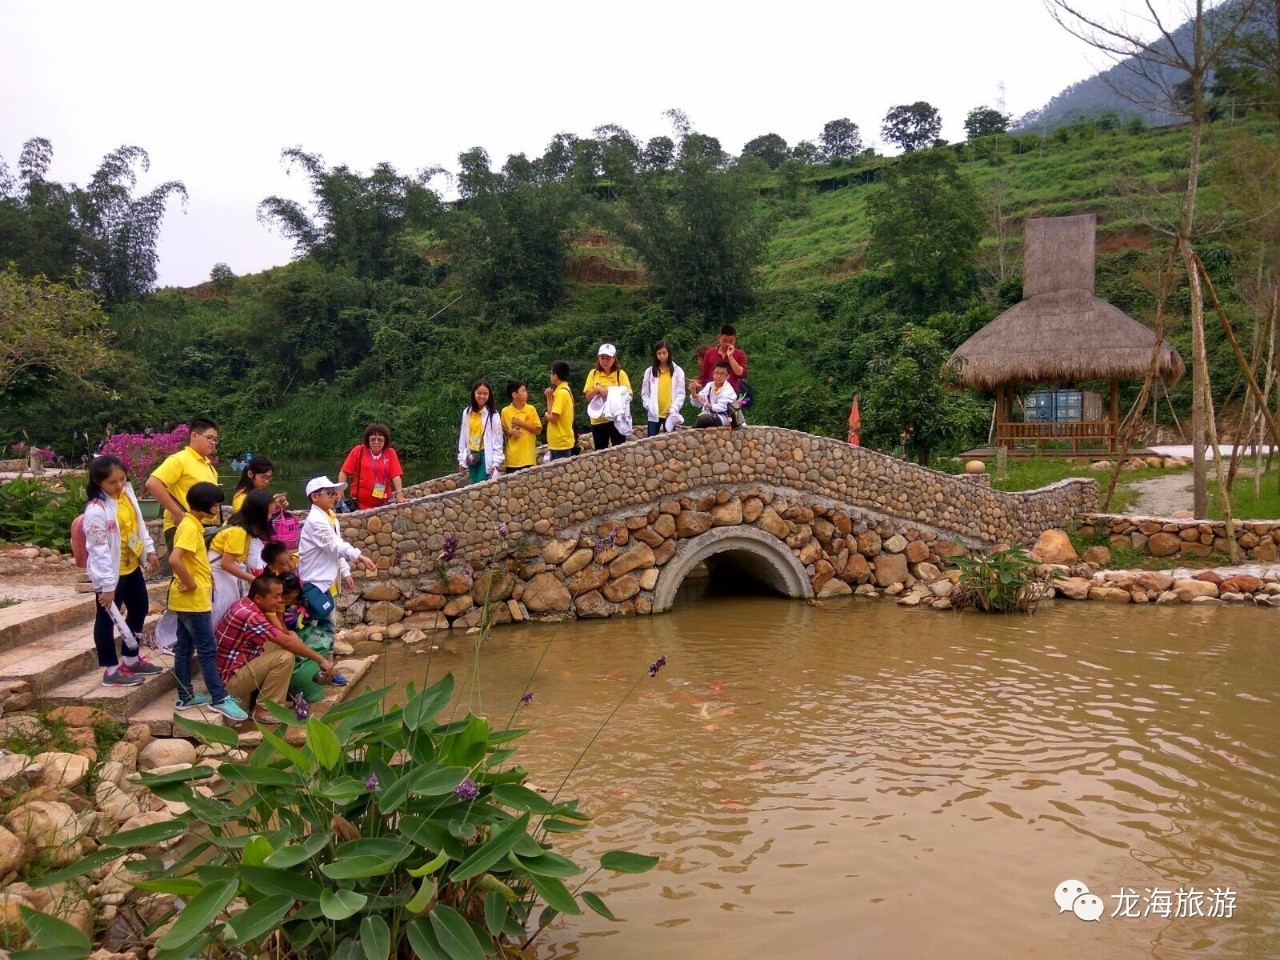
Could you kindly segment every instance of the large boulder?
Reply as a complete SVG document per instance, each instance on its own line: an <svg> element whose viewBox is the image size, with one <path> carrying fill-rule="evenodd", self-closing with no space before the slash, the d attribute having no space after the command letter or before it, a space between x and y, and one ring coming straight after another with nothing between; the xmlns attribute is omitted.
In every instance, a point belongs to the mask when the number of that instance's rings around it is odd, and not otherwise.
<svg viewBox="0 0 1280 960"><path fill-rule="evenodd" d="M1192 579L1181 579L1175 581L1172 588L1179 600L1183 602L1191 602L1200 597L1218 598L1219 590L1217 585L1206 580Z"/></svg>
<svg viewBox="0 0 1280 960"><path fill-rule="evenodd" d="M1175 555L1181 550L1182 542L1181 538L1172 533L1162 531L1149 536L1146 548L1153 557L1165 557Z"/></svg>
<svg viewBox="0 0 1280 960"><path fill-rule="evenodd" d="M562 563L577 550L577 539L570 540L553 540L545 545L542 552L542 559L549 566L556 566Z"/></svg>
<svg viewBox="0 0 1280 960"><path fill-rule="evenodd" d="M901 553L890 553L877 556L874 563L874 575L876 583L883 588L896 583L904 583L908 575L908 569L906 557Z"/></svg>
<svg viewBox="0 0 1280 960"><path fill-rule="evenodd" d="M608 571L610 578L616 579L636 570L651 567L654 562L654 553L649 545L642 543L637 543L617 557L609 566Z"/></svg>
<svg viewBox="0 0 1280 960"><path fill-rule="evenodd" d="M91 764L88 758L74 754L59 752L46 752L35 756L34 761L43 767L39 780L40 784L60 789L73 790L85 781L90 771Z"/></svg>
<svg viewBox="0 0 1280 960"><path fill-rule="evenodd" d="M1074 600L1085 600L1089 599L1090 590L1093 585L1090 580L1076 577L1057 580L1053 585L1059 595Z"/></svg>
<svg viewBox="0 0 1280 960"><path fill-rule="evenodd" d="M771 506L766 506L756 521L757 527L767 533L779 539L785 539L789 532L789 528L787 524Z"/></svg>
<svg viewBox="0 0 1280 960"><path fill-rule="evenodd" d="M81 847L79 841L85 830L84 825L70 806L61 802L46 800L37 800L22 804L9 812L5 819L6 826L31 850L38 851L51 862L59 866L71 863L81 855Z"/></svg>
<svg viewBox="0 0 1280 960"><path fill-rule="evenodd" d="M139 753L138 764L140 770L149 771L161 766L167 766L177 763L195 764L198 758L195 746L188 741L175 738L154 740Z"/></svg>
<svg viewBox="0 0 1280 960"><path fill-rule="evenodd" d="M12 832L0 826L0 877L18 869L26 860L25 846L22 841Z"/></svg>
<svg viewBox="0 0 1280 960"><path fill-rule="evenodd" d="M1031 551L1032 557L1042 563L1069 564L1075 563L1079 558L1066 532L1059 529L1050 529L1043 532L1037 540Z"/></svg>
<svg viewBox="0 0 1280 960"><path fill-rule="evenodd" d="M526 584L521 600L527 610L533 613L557 613L568 612L572 598L568 590L551 573L540 573Z"/></svg>
<svg viewBox="0 0 1280 960"><path fill-rule="evenodd" d="M679 538L689 538L697 536L708 531L713 526L713 518L711 513L702 511L682 511L676 519L676 531Z"/></svg>

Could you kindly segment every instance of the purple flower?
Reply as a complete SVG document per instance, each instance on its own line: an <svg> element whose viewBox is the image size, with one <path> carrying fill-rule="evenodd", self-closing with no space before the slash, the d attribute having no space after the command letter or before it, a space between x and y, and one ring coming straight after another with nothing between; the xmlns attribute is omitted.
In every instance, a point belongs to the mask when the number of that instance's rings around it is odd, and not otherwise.
<svg viewBox="0 0 1280 960"><path fill-rule="evenodd" d="M365 788L371 792L377 789L379 785L379 781L376 774L370 774L370 775L365 782Z"/></svg>
<svg viewBox="0 0 1280 960"><path fill-rule="evenodd" d="M532 691L530 691L523 694L520 699L521 705L528 705L533 701L534 695Z"/></svg>
<svg viewBox="0 0 1280 960"><path fill-rule="evenodd" d="M452 561L456 557L458 548L458 539L457 535L451 533L445 538L438 558L443 562L447 563Z"/></svg>
<svg viewBox="0 0 1280 960"><path fill-rule="evenodd" d="M617 535L617 530L613 529L607 536L599 538L594 545L594 553L597 555L611 549L616 545Z"/></svg>
<svg viewBox="0 0 1280 960"><path fill-rule="evenodd" d="M658 673L667 663L665 656L661 656L649 666L648 671L650 677L656 677Z"/></svg>
<svg viewBox="0 0 1280 960"><path fill-rule="evenodd" d="M500 522L498 525L497 530L500 536L504 538L509 535L509 525L505 522Z"/></svg>
<svg viewBox="0 0 1280 960"><path fill-rule="evenodd" d="M479 791L477 786L473 780L467 777L453 789L461 801L473 801L478 795Z"/></svg>
<svg viewBox="0 0 1280 960"><path fill-rule="evenodd" d="M299 692L292 696L292 703L295 716L299 721L305 720L311 715L311 708L303 693Z"/></svg>

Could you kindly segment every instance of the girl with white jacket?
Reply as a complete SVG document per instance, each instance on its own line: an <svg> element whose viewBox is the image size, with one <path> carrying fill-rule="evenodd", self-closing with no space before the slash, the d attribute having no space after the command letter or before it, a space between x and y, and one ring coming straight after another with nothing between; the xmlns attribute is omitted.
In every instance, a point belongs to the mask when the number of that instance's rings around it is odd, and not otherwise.
<svg viewBox="0 0 1280 960"><path fill-rule="evenodd" d="M153 573L159 568L157 555L122 460L114 456L104 455L95 458L90 464L86 503L82 521L87 551L86 570L98 600L94 628L94 639L99 665L104 668L103 686L131 686L141 683L146 676L163 673L165 668L141 658L136 639L144 626L149 606L149 600L144 571ZM109 612L112 606L125 609L125 623L133 637L121 637L121 656L117 654L115 639L116 626Z"/></svg>
<svg viewBox="0 0 1280 960"><path fill-rule="evenodd" d="M686 399L686 381L684 372L671 358L671 352L666 340L659 340L655 346L653 363L644 373L641 396L648 420L647 436L652 436L664 431L668 432L683 421L680 411Z"/></svg>
<svg viewBox="0 0 1280 960"><path fill-rule="evenodd" d="M483 379L472 383L470 404L462 410L457 452L459 472L467 475L470 483L476 483L497 477L505 459L505 443L501 420L490 386Z"/></svg>

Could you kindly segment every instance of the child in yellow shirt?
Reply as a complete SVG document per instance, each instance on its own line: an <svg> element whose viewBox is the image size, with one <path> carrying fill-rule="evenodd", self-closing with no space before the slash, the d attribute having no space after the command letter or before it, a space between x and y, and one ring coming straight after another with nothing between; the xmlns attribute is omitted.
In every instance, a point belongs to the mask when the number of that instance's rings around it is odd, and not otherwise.
<svg viewBox="0 0 1280 960"><path fill-rule="evenodd" d="M225 496L216 483L198 482L186 492L186 511L175 530L170 562L174 574L169 593L169 608L177 616L177 636L174 671L178 689L176 709L181 712L204 704L236 723L246 720L248 715L234 698L229 695L216 667L216 647L211 616L213 587L212 574L203 533L203 523L216 517ZM202 676L210 693L198 694L192 689L192 652L199 660Z"/></svg>

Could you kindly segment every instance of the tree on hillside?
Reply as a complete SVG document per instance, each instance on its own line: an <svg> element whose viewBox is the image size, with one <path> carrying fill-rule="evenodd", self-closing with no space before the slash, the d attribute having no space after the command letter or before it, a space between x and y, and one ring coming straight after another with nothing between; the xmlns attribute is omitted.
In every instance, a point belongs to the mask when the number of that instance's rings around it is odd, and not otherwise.
<svg viewBox="0 0 1280 960"><path fill-rule="evenodd" d="M347 265L358 276L376 280L388 277L402 259L398 244L406 229L424 227L441 209L440 199L428 183L440 170L424 170L412 176L400 175L390 163L380 163L366 176L343 165L327 168L321 156L293 146L281 152L287 168L300 167L306 175L312 194L312 211L293 200L271 195L258 205L258 219L279 229L294 245L297 257L311 256L327 267Z"/></svg>
<svg viewBox="0 0 1280 960"><path fill-rule="evenodd" d="M571 173L568 180L547 179L537 165L530 163L521 155L509 158L501 172L492 171L487 153L478 147L460 154L458 182L461 201L441 219L441 229L451 251L455 272L492 312L520 321L540 319L561 300L564 290L564 273L569 247L569 231L578 196Z"/></svg>
<svg viewBox="0 0 1280 960"><path fill-rule="evenodd" d="M24 375L39 374L42 381L71 379L91 389L94 385L90 374L105 363L110 353L103 344L106 334L106 317L93 294L39 278L26 280L10 267L0 272L0 397L8 392Z"/></svg>
<svg viewBox="0 0 1280 960"><path fill-rule="evenodd" d="M739 169L721 169L724 159L717 140L694 131L683 113L669 112L679 138L678 158L672 171L664 174L639 173L615 185L618 202L600 206L600 215L618 238L637 252L669 309L681 320L698 313L717 324L738 317L753 300L753 271L763 255L767 224L755 216L756 194Z"/></svg>
<svg viewBox="0 0 1280 960"><path fill-rule="evenodd" d="M640 166L643 170L651 172L669 170L674 162L676 149L675 142L668 136L656 136L647 141L642 153Z"/></svg>
<svg viewBox="0 0 1280 960"><path fill-rule="evenodd" d="M884 138L900 147L905 153L931 146L941 133L941 118L936 108L923 100L907 105L899 105L892 108L886 113L881 131Z"/></svg>
<svg viewBox="0 0 1280 960"><path fill-rule="evenodd" d="M594 131L595 137L600 146L600 161L603 174L610 179L616 179L620 176L625 176L634 171L641 161L642 150L638 140L628 131L616 124L609 124L596 127Z"/></svg>
<svg viewBox="0 0 1280 960"><path fill-rule="evenodd" d="M925 311L951 308L972 287L976 252L981 235L982 209L972 185L961 175L956 159L948 150L907 153L897 163L884 169L881 189L866 201L870 223L870 241L867 258L870 266L889 265L889 272L900 297L915 309Z"/></svg>
<svg viewBox="0 0 1280 960"><path fill-rule="evenodd" d="M789 148L785 139L776 133L770 133L753 138L744 145L741 153L741 157L757 157L765 162L770 169L776 169L788 157Z"/></svg>
<svg viewBox="0 0 1280 960"><path fill-rule="evenodd" d="M862 149L862 142L858 125L846 117L829 121L824 125L820 138L822 159L827 162L853 159Z"/></svg>
<svg viewBox="0 0 1280 960"><path fill-rule="evenodd" d="M871 446L889 449L901 444L907 457L927 466L933 451L946 447L956 449L985 431L989 411L970 394L957 389L957 370L948 362L951 351L937 331L919 326L907 326L881 348L868 364L867 383L861 394L863 441Z"/></svg>
<svg viewBox="0 0 1280 960"><path fill-rule="evenodd" d="M176 195L185 200L187 193L181 181L168 181L137 197L137 169L149 170L149 157L144 149L125 145L106 155L86 187L59 183L46 179L54 155L51 143L39 137L25 143L19 161L19 175L16 181L0 160L0 261L13 260L24 275L43 275L57 279L80 273L108 307L150 292L156 283L158 232L170 199Z"/></svg>
<svg viewBox="0 0 1280 960"><path fill-rule="evenodd" d="M791 157L800 164L811 165L821 162L823 158L821 150L813 141L801 140L793 147Z"/></svg>
<svg viewBox="0 0 1280 960"><path fill-rule="evenodd" d="M1203 133L1207 118L1206 93L1211 74L1257 11L1260 0L1238 0L1211 8L1209 0L1188 0L1190 29L1181 41L1174 39L1174 28L1164 23L1148 2L1149 21L1136 25L1106 21L1080 11L1072 0L1045 0L1052 15L1069 33L1108 55L1143 80L1168 112L1183 115L1191 122L1185 186L1178 207L1177 222L1168 229L1183 262L1189 283L1192 344L1192 392L1193 510L1197 518L1207 516L1207 476L1206 447L1212 427L1213 409L1204 334L1204 290L1193 244L1197 231L1197 213ZM1229 541L1233 539L1229 502L1224 499ZM1150 38L1154 28L1164 43L1153 43ZM1251 371L1241 371L1251 380Z"/></svg>
<svg viewBox="0 0 1280 960"><path fill-rule="evenodd" d="M986 136L1005 133L1008 129L1012 117L993 108L985 106L979 106L970 110L964 123L967 139L971 141Z"/></svg>

